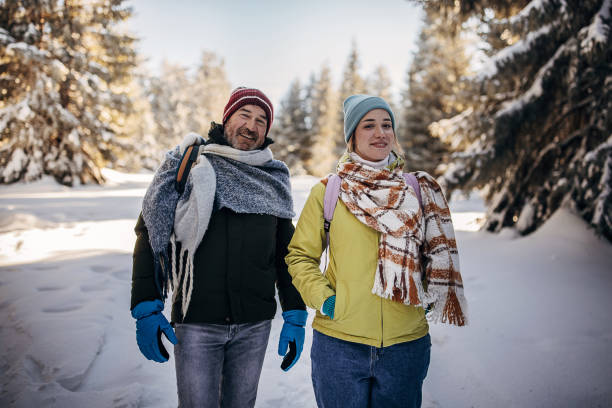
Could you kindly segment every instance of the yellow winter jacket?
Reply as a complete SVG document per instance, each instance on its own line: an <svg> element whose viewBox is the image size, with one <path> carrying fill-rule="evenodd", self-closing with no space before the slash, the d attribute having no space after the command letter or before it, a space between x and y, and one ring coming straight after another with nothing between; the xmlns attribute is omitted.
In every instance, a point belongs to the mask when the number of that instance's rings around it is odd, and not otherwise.
<svg viewBox="0 0 612 408"><path fill-rule="evenodd" d="M426 335L429 329L423 308L405 305L385 299L371 293L378 259L378 244L380 233L360 222L346 207L339 198L330 229L329 266L324 277L319 268L322 253L325 248L325 232L323 226L323 206L325 185L319 181L312 189L301 214L285 260L294 285L298 290L306 304L317 311L312 327L323 334L344 340L379 347L384 347L403 342L415 340ZM333 320L320 312L323 302L333 294L337 295Z"/></svg>

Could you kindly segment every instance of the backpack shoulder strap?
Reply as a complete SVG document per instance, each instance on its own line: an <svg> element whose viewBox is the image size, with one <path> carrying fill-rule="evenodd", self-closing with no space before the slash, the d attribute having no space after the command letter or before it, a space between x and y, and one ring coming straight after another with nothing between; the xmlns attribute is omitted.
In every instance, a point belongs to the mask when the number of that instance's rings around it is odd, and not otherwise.
<svg viewBox="0 0 612 408"><path fill-rule="evenodd" d="M326 235L326 248L329 247L329 236L330 224L333 218L339 195L340 190L341 178L336 174L331 174L328 178L325 190L323 211L324 221L324 228Z"/></svg>
<svg viewBox="0 0 612 408"><path fill-rule="evenodd" d="M199 151L199 144L195 143L189 146L185 151L183 155L179 166L177 170L175 181L175 189L181 194L183 193L187 180L190 171L197 158Z"/></svg>
<svg viewBox="0 0 612 408"><path fill-rule="evenodd" d="M330 241L329 237L330 231L330 226L335 210L340 192L341 178L336 174L331 174L328 178L325 190L323 206L324 226L326 240L324 250L326 253L326 259L323 274L324 276L327 268L329 253L329 247Z"/></svg>
<svg viewBox="0 0 612 408"><path fill-rule="evenodd" d="M421 193L420 186L416 177L413 173L403 173L404 178L407 184L411 186L415 192L421 209L423 208Z"/></svg>
<svg viewBox="0 0 612 408"><path fill-rule="evenodd" d="M336 174L331 174L328 178L328 180L325 191L324 200L324 226L327 232L329 230L329 224L333 217L339 195L340 190L341 178Z"/></svg>

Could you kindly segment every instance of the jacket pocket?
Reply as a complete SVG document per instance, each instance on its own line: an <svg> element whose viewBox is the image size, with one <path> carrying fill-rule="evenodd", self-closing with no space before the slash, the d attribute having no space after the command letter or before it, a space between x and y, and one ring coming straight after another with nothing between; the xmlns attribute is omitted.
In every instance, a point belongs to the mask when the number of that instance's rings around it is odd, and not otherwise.
<svg viewBox="0 0 612 408"><path fill-rule="evenodd" d="M349 292L346 283L343 281L337 281L336 288L336 298L334 314L334 321L341 321L347 318L347 313L349 302Z"/></svg>

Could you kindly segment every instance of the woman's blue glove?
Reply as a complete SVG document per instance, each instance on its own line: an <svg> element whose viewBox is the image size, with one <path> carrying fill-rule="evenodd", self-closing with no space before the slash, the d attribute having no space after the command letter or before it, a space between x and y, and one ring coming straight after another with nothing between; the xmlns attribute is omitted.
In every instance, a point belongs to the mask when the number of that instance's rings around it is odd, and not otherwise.
<svg viewBox="0 0 612 408"><path fill-rule="evenodd" d="M301 354L303 348L305 333L304 325L305 326L308 314L305 310L291 310L283 313L282 314L284 321L279 340L278 353L281 356L285 356L281 365L281 367L284 371L288 371L298 360ZM289 346L289 351L287 354L287 349Z"/></svg>
<svg viewBox="0 0 612 408"><path fill-rule="evenodd" d="M333 320L334 319L335 303L336 296L334 295L326 299L323 304L321 309L322 313L328 316Z"/></svg>
<svg viewBox="0 0 612 408"><path fill-rule="evenodd" d="M132 311L132 317L137 319L136 324L137 332L136 330L137 341L140 351L146 358L160 363L168 361L169 355L161 340L161 334L163 333L171 343L177 344L178 342L173 329L168 321L162 313L164 305L161 300L156 300L152 301L144 301L138 304Z"/></svg>

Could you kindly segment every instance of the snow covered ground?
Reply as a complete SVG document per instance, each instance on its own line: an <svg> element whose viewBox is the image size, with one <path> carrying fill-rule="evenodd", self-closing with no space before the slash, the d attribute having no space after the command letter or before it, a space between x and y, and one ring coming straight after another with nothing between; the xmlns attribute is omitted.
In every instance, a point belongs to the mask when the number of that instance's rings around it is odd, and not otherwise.
<svg viewBox="0 0 612 408"><path fill-rule="evenodd" d="M173 360L165 364L152 363L140 355L135 340L135 326L129 312L133 228L150 175L106 172L110 185L64 188L47 179L34 183L0 187L0 407L169 407L177 405ZM452 202L470 320L468 328L432 327L432 360L424 388L424 407L612 407L612 318L612 246L594 236L580 219L562 209L541 229L527 238L517 238L510 230L497 235L477 231L477 220L484 210L478 198ZM276 348L282 321L279 314L275 319L260 384L257 407L314 407L309 356L311 333L308 329L305 350L300 362L287 373L280 370ZM293 180L297 213L301 209L315 178L301 177Z"/></svg>

